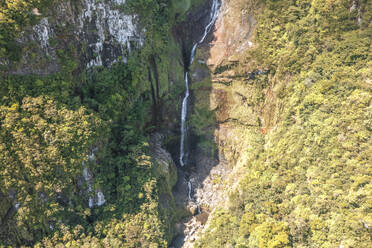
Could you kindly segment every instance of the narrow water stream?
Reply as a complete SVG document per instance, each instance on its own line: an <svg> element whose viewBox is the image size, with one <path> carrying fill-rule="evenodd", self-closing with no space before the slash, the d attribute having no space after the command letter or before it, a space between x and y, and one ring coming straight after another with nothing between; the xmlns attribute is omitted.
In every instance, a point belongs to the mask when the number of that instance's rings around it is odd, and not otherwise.
<svg viewBox="0 0 372 248"><path fill-rule="evenodd" d="M189 65L187 65L185 73L185 96L182 101L181 122L181 130L180 153L180 162L179 160L181 166L185 166L187 163L187 157L188 153L186 148L187 126L186 121L187 123L187 113L188 99L190 94L189 89L189 67L193 62L195 55L196 50L199 45L204 42L205 39L212 28L218 16L218 12L220 5L220 0L213 0L210 13L210 19L208 23L204 29L203 35L201 39L193 45L190 56Z"/></svg>
<svg viewBox="0 0 372 248"><path fill-rule="evenodd" d="M221 4L221 0L213 0L209 16L208 24L204 27L204 31L202 36L200 40L195 43L192 47L189 60L189 64L185 68L185 95L182 102L181 119L181 134L180 147L179 164L183 167L188 165L188 159L189 153L187 145L187 138L188 134L187 119L189 99L190 94L189 85L189 68L193 62L195 56L196 50L200 44L202 44L211 30L218 16L218 12ZM197 214L201 213L200 205L197 201L194 195L193 180L190 178L186 177L187 187L187 193L188 201L196 204L197 208ZM192 227L184 236L177 238L170 247L174 247L178 248L183 246L183 245L195 231L196 227Z"/></svg>

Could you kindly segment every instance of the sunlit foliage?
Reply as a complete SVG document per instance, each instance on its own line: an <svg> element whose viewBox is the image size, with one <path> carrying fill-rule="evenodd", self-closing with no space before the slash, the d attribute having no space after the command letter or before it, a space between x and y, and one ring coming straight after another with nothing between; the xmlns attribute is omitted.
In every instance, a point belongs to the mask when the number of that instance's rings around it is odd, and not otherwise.
<svg viewBox="0 0 372 248"><path fill-rule="evenodd" d="M240 170L245 171L243 176L239 178L237 186L230 190L228 208L218 211L211 218L209 227L198 242L198 247L371 247L372 217L371 185L372 163L372 131L370 126L372 97L371 70L371 1L354 1L358 4L352 8L353 1L336 0L324 1L309 0L293 1L276 1L266 0L262 7L255 34L256 48L246 53L237 70L252 70L252 65L270 69L269 80L274 96L269 104L274 108L274 114L268 114L264 108L261 113L266 124L262 135L265 142L261 147L257 144L248 157L243 149L239 154L249 158ZM264 104L258 100L252 104L259 107Z"/></svg>

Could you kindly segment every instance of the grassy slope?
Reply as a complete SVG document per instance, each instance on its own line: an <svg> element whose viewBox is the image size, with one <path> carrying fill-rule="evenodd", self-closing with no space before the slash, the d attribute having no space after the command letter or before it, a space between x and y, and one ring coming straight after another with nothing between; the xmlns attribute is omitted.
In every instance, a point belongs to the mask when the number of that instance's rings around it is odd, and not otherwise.
<svg viewBox="0 0 372 248"><path fill-rule="evenodd" d="M339 247L371 247L372 205L371 193L372 153L372 142L371 43L371 1L361 1L362 19L361 27L356 24L358 10L350 11L350 1L274 1L266 0L263 5L255 35L258 47L244 54L239 54L239 64L235 70L240 73L252 71L258 65L270 69L267 86L260 84L261 76L252 82L264 98L251 98L257 114L262 120L261 135L258 129L245 135L242 131L236 135L246 142L247 147L237 147L240 158L235 175L242 174L229 192L229 203L211 216L208 228L197 243L197 247ZM233 82L231 87L238 87L241 83Z"/></svg>

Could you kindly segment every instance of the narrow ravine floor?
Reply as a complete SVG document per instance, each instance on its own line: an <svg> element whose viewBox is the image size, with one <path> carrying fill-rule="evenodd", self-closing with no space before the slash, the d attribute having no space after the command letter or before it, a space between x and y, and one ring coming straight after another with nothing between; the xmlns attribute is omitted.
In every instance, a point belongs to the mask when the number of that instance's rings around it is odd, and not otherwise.
<svg viewBox="0 0 372 248"><path fill-rule="evenodd" d="M177 204L181 207L185 207L195 215L184 219L177 223L176 228L179 234L173 241L170 247L175 248L188 248L193 247L193 244L199 233L205 225L211 212L220 204L224 197L224 182L231 170L231 168L226 161L218 161L218 159L205 155L200 151L196 151L192 154L195 156L195 167L193 167L188 171L179 170L179 180L173 191ZM190 181L192 185L192 190L191 194L192 200L188 200L188 189L187 182ZM200 210L198 212L198 205L200 206Z"/></svg>

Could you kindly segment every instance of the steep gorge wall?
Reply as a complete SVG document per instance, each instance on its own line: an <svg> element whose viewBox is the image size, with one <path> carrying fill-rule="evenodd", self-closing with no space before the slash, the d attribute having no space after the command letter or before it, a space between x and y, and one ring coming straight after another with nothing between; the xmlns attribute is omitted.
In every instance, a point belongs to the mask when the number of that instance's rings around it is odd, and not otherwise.
<svg viewBox="0 0 372 248"><path fill-rule="evenodd" d="M12 61L2 56L1 65L1 93L10 96L2 104L4 109L22 113L23 109L10 109L7 105L18 106L24 104L26 97L38 107L41 99L53 99L51 108L68 107L73 114L77 106L88 110L102 125L88 131L96 136L73 162L74 174L70 175L71 184L61 186L67 190L55 199L56 192L48 192L45 202L38 201L32 193L38 191L34 189L33 181L28 182L31 193L22 191L35 205L27 205L9 198L6 191L0 197L2 207L0 211L2 244L31 245L53 233L58 237L54 241L48 240L50 247L57 243L90 242L92 224L101 218L105 218L105 225L96 235L104 229L114 231L109 235L102 235L100 239L111 244L122 242L129 246L156 244L163 246L172 238L174 221L184 214L184 210L176 208L171 190L177 179L176 168L168 152L163 149L163 143L169 144L165 139L178 140L179 106L184 87L184 53L193 40L175 32L164 37L162 32L176 23L174 30L182 28L182 20L193 19L195 25L202 27L208 14L205 8L210 2L191 1L170 1L161 8L169 8L163 17L166 22L163 30L147 29L140 15L128 10L124 1L104 1L86 0L82 1L59 1L47 11L32 10L38 24L25 27L16 41L20 56L18 61ZM53 209L57 215L48 217L34 206L39 204L45 211L52 209L44 203L55 202ZM90 201L92 192L98 192L106 197L97 206ZM67 238L69 231L65 227L72 229L82 227L84 235L80 237L72 235ZM131 232L145 226L151 221L151 229L140 229L147 235L131 236ZM36 142L36 150L41 153L50 146ZM193 37L197 37L199 33L195 30L189 33ZM72 149L79 150L79 144L74 143ZM118 211L119 217L107 218ZM39 180L49 180L42 173ZM45 127L55 122L48 120ZM68 117L61 115L62 123ZM34 127L26 127L25 133ZM37 224L29 220L37 218ZM17 218L22 220L15 225ZM194 21L194 15L200 16ZM25 129L16 129L21 133ZM119 195L124 199L115 199Z"/></svg>
<svg viewBox="0 0 372 248"><path fill-rule="evenodd" d="M195 145L208 154L211 147L217 150L220 163L211 169L211 173L199 186L199 197L210 214L207 221L196 218L194 224L199 230L185 247L365 247L370 246L370 219L368 185L359 183L370 178L370 144L371 130L367 124L371 103L370 66L367 41L371 34L368 30L371 24L370 10L371 5L365 2L356 3L365 12L354 9L355 2L344 1L339 5L332 1L327 4L308 1L304 4L273 1L231 1L224 1L214 34L209 37L210 43L200 48L191 69L193 96L193 112L190 118L190 124L197 141ZM317 11L324 14L318 25L309 24ZM357 41L360 46L350 47ZM363 141L358 139L358 135L364 136ZM353 60L346 54L354 54ZM333 21L336 15L339 21ZM353 148L345 144L353 144ZM356 170L356 175L350 172Z"/></svg>
<svg viewBox="0 0 372 248"><path fill-rule="evenodd" d="M239 1L222 1L218 17L213 30L203 44L198 48L194 62L190 68L192 97L191 110L189 118L190 130L193 141L191 149L193 171L191 175L197 201L201 206L202 212L186 222L186 241L183 247L193 247L204 229L208 219L213 219L216 210L228 204L226 198L231 187L237 183L238 179L244 172L243 168L250 156L255 156L249 152L262 146L263 140L261 119L263 106L263 102L256 102L256 97L262 97L265 93L264 89L257 89L256 85L249 81L249 73L240 73L233 69L239 63L240 55L256 46L253 42L254 27L257 23L254 15L259 7L258 2L243 4ZM267 78L267 74L262 76Z"/></svg>
<svg viewBox="0 0 372 248"><path fill-rule="evenodd" d="M371 110L369 44L370 6L360 1L343 1L343 6L330 1L324 6L321 1L310 3L293 3L273 1L262 1L224 0L214 30L200 48L190 69L192 96L189 124L192 138L191 150L193 154L189 173L192 177L195 197L201 205L202 213L193 217L186 230L188 237L185 247L204 247L245 246L272 247L336 245L344 248L367 245L371 222L367 199L370 164ZM132 246L160 244L164 246L167 242L163 239L157 240L166 228L168 242L174 232L181 233L173 223L186 213L176 206L171 191L175 182L175 165L163 147L165 143L174 157L178 156L180 104L184 89L184 69L192 43L198 37L206 18L208 1L200 8L184 17L186 10L201 1L177 1L172 4L179 19L167 41L167 50L154 50L159 46L146 47L146 32L140 25L139 15L124 13L121 6L125 1L68 1L60 3L48 14L34 12L43 15L39 24L26 30L19 40L24 50L21 62L14 64L1 61L10 74L27 74L50 75L62 71L67 66L77 73L89 68L110 68L115 61L126 63L132 52L144 50L147 54L140 62L144 67L140 84L135 85L143 94L134 105L144 102L147 109L146 132L161 131L150 138L150 154L154 163L153 170L161 184L155 185L159 198L142 207L137 215L125 215L128 222L114 222L104 242L118 242L115 235L133 238ZM138 138L132 135L134 129L144 124L142 119L129 125L126 119L120 132L112 133L115 138L125 134L120 146L136 150L134 145L125 141ZM15 210L10 202L0 193L2 222ZM164 228L157 217L157 200L168 219ZM180 201L187 199L187 184L180 184L184 191ZM142 191L132 197L139 201L145 196ZM153 184L145 184L147 198ZM322 12L325 20L312 15L318 11ZM144 166L151 164L141 158L137 162ZM113 100L115 110L125 108ZM332 206L342 206L345 216ZM106 77L97 77L97 86ZM340 227L350 226L350 233ZM112 164L130 160L119 159ZM125 175L122 180L132 180ZM127 153L119 149L115 153ZM308 37L317 37L310 42ZM308 24L319 22L319 26ZM138 173L133 178L141 178Z"/></svg>
<svg viewBox="0 0 372 248"><path fill-rule="evenodd" d="M71 111L61 115L59 121L48 119L34 138L35 152L28 153L23 150L31 149L32 143L22 148L16 148L15 142L8 146L15 138L14 132L26 132L26 137L30 137L29 132L36 132L33 125L17 129L3 126L8 115L1 111L2 149L17 150L30 162L27 173L24 165L25 161L11 162L15 155L1 156L2 173L6 174L7 166L20 169L20 178L26 182L28 191L21 188L16 182L9 192L4 188L0 195L1 206L0 213L0 245L26 245L31 246L52 233L65 235L68 231L59 232L61 226L76 227L76 223L89 229L89 223L96 221L103 212L122 211L120 215L127 213L133 214L124 219L133 226L140 225L133 220L147 214L151 216L159 241L139 241L135 238L126 238L125 242L142 242L163 244L172 236L172 231L165 223L172 222L174 209L171 189L176 179L175 166L168 153L161 148L161 139L151 139L149 148L143 146L145 138L149 131L144 130L145 125L152 125L152 118L135 119L146 111L148 116L155 115L149 108L154 102L148 100L150 80L146 81L147 76L134 74L142 68L149 68L149 78L156 80L157 96L156 103L170 106L179 101L177 93L183 85L182 53L179 45L169 36L169 51L159 50L153 53L154 61L147 60L145 56L138 58L142 50L151 51L151 44L157 37L149 39L145 46L145 30L138 14L129 14L124 1L105 1L86 0L82 1L59 1L44 12L33 8L33 14L39 23L32 26L22 26L22 32L15 42L19 49L19 60L10 60L5 56L1 58L1 77L0 82L2 98L1 105L2 111L13 111L18 116L24 114L22 108L10 109L8 105L16 106L24 104L27 98L40 111L37 115L43 119L46 111L43 105L47 98L49 107L60 110L62 105ZM68 138L54 137L56 132L69 130L75 132L75 127L63 128L62 123L66 124L70 114L76 114L79 107L83 112L88 108L94 118L101 118L100 123L104 126L96 126L88 131L96 137L82 142L67 143ZM64 161L54 160L57 155L66 160L71 171L63 171L63 177L69 178L61 183L58 175L53 174L54 164L63 165ZM45 192L34 184L45 186L52 181L58 181L61 185L57 190ZM52 159L44 165L54 176L48 176L40 169L44 153ZM133 129L129 120L129 112L134 112L133 117L138 123L136 130L123 135L123 130ZM91 193L98 191L106 197L97 205L91 201ZM96 105L103 107L102 112L83 100L84 97L92 98ZM131 144L131 152L128 147L120 148L114 139L123 140L122 144ZM145 201L149 201L154 205L141 210L137 210ZM43 141L51 135L60 146ZM67 147L81 154L76 156L75 152L64 153L62 147ZM106 100L116 100L115 110L107 104ZM120 190L124 199L118 201L113 197ZM73 241L62 242L91 242L75 236ZM108 179L108 175L113 176L106 184L98 181ZM106 224L119 221L113 218L107 220ZM89 83L93 83L91 88L82 93ZM167 118L171 115L165 112L158 112ZM133 63L127 60L142 60L135 61L137 68L133 68ZM39 168L38 172L30 173L35 167ZM145 79L136 87L139 78ZM170 1L167 6L171 12L172 5ZM93 92L102 86L97 95ZM118 157L127 159L124 164ZM86 133L78 131L81 138ZM25 116L24 120L30 120L31 116ZM34 162L35 153L40 155ZM128 188L118 189L121 184ZM117 135L113 135L115 129L119 130ZM137 158L133 165L131 158ZM108 210L108 204L115 207ZM107 160L118 161L110 164ZM179 110L171 108L175 114ZM53 211L59 213L51 217ZM40 182L34 179L35 173ZM90 143L87 150L85 142ZM124 230L130 233L130 227ZM116 91L111 95L111 88ZM13 133L7 136L6 131ZM94 157L92 150L97 151ZM145 189L149 192L145 197ZM149 217L140 221L148 221ZM144 156L151 153L152 157ZM135 172L138 168L141 172Z"/></svg>

